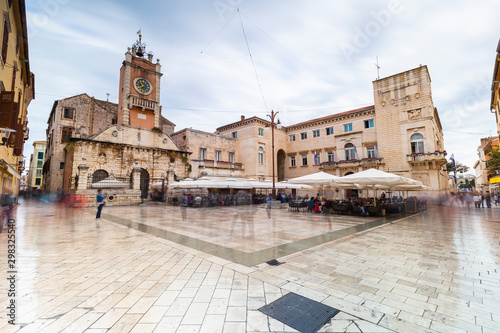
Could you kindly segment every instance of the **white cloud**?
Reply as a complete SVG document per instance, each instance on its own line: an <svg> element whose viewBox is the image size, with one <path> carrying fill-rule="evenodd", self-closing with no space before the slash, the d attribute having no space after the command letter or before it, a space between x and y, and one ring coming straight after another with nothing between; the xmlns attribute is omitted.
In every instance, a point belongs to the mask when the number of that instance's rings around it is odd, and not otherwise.
<svg viewBox="0 0 500 333"><path fill-rule="evenodd" d="M494 117L489 111L489 91L500 24L495 16L500 9L500 4L494 1L471 2L463 0L451 4L428 1L391 0L387 1L270 1L221 0L207 1L84 1L55 0L60 6L48 10L42 1L28 3L29 37L31 69L36 75L36 98L30 106L30 142L25 147L29 155L31 142L45 138L46 121L54 100L85 92L102 100L110 93L110 100L116 102L118 93L119 70L126 50L137 38L136 32L141 26L144 40L161 61L163 74L161 95L164 115L177 125L177 129L191 127L212 132L222 124L238 120L240 115L265 117L264 104L242 31L240 18L234 5L238 4L267 108L279 111L284 125L373 104L372 80L377 76L375 60L379 56L380 77L392 75L424 64L428 65L432 81L434 103L440 112L445 132L445 146L449 154L454 153L457 160L473 166L480 137L495 130ZM349 57L343 52L342 45L352 45L356 52ZM202 112L188 109L213 110L234 110L234 112ZM456 132L479 133L465 135Z"/></svg>

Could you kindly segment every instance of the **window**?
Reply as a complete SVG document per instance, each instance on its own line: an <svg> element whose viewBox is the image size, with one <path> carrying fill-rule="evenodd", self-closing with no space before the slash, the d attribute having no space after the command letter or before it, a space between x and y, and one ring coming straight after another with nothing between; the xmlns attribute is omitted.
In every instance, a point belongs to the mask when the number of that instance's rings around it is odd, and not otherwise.
<svg viewBox="0 0 500 333"><path fill-rule="evenodd" d="M370 158L376 158L376 152L375 147L367 147L367 157Z"/></svg>
<svg viewBox="0 0 500 333"><path fill-rule="evenodd" d="M327 153L328 157L328 162L334 162L334 152L332 151Z"/></svg>
<svg viewBox="0 0 500 333"><path fill-rule="evenodd" d="M237 137L237 131L233 132L232 133L232 137L236 139Z"/></svg>
<svg viewBox="0 0 500 333"><path fill-rule="evenodd" d="M365 120L364 123L364 128L373 128L374 126L374 120L372 119L368 120Z"/></svg>
<svg viewBox="0 0 500 333"><path fill-rule="evenodd" d="M60 162L60 169L64 169L64 162Z"/></svg>
<svg viewBox="0 0 500 333"><path fill-rule="evenodd" d="M39 160L37 162L37 168L42 168L43 166L43 161Z"/></svg>
<svg viewBox="0 0 500 333"><path fill-rule="evenodd" d="M117 124L117 118L112 118L112 125Z"/></svg>
<svg viewBox="0 0 500 333"><path fill-rule="evenodd" d="M424 153L424 139L422 134L418 133L412 135L410 140L411 144L411 152L414 153Z"/></svg>
<svg viewBox="0 0 500 333"><path fill-rule="evenodd" d="M42 170L41 169L37 169L36 172L36 177L41 177L42 175Z"/></svg>
<svg viewBox="0 0 500 333"><path fill-rule="evenodd" d="M62 131L62 136L61 141L62 143L67 142L69 141L72 136L72 129L70 128L63 128Z"/></svg>
<svg viewBox="0 0 500 333"><path fill-rule="evenodd" d="M313 137L319 137L320 135L320 130L313 130Z"/></svg>
<svg viewBox="0 0 500 333"><path fill-rule="evenodd" d="M260 164L264 164L264 149L261 147L259 147L258 152L258 163Z"/></svg>
<svg viewBox="0 0 500 333"><path fill-rule="evenodd" d="M295 156L291 156L290 159L290 165L291 167L295 167L296 165L296 161Z"/></svg>
<svg viewBox="0 0 500 333"><path fill-rule="evenodd" d="M215 154L215 160L218 161L222 161L222 156L221 151L216 151Z"/></svg>
<svg viewBox="0 0 500 333"><path fill-rule="evenodd" d="M205 160L206 158L206 149L204 148L200 148L200 160Z"/></svg>
<svg viewBox="0 0 500 333"><path fill-rule="evenodd" d="M38 152L38 158L39 160L43 160L44 156L44 152Z"/></svg>
<svg viewBox="0 0 500 333"><path fill-rule="evenodd" d="M349 132L353 130L352 125L352 123L348 124L345 124L344 127L344 132Z"/></svg>
<svg viewBox="0 0 500 333"><path fill-rule="evenodd" d="M235 154L232 152L230 152L229 155L229 162L234 163L234 158Z"/></svg>
<svg viewBox="0 0 500 333"><path fill-rule="evenodd" d="M295 140L295 135L289 135L289 140L290 142L294 142Z"/></svg>
<svg viewBox="0 0 500 333"><path fill-rule="evenodd" d="M326 128L326 135L333 135L334 133L334 128L332 127L328 127L330 128Z"/></svg>
<svg viewBox="0 0 500 333"><path fill-rule="evenodd" d="M303 140L307 139L307 132L303 132L305 133L301 133L301 140Z"/></svg>
<svg viewBox="0 0 500 333"><path fill-rule="evenodd" d="M302 157L302 164L303 166L307 166L307 154L304 154L300 157Z"/></svg>
<svg viewBox="0 0 500 333"><path fill-rule="evenodd" d="M36 178L35 180L35 184L36 186L40 186L41 184L41 178Z"/></svg>
<svg viewBox="0 0 500 333"><path fill-rule="evenodd" d="M263 128L259 128L258 131L258 135L260 136L264 136L264 129Z"/></svg>
<svg viewBox="0 0 500 333"><path fill-rule="evenodd" d="M356 150L355 146L351 143L347 143L345 146L345 156L346 160L356 160Z"/></svg>
<svg viewBox="0 0 500 333"><path fill-rule="evenodd" d="M108 172L104 170L98 170L94 172L92 176L92 183L95 183L103 180L107 178L108 176Z"/></svg>
<svg viewBox="0 0 500 333"><path fill-rule="evenodd" d="M45 149L45 145L41 145L39 146L40 150L44 150Z"/></svg>
<svg viewBox="0 0 500 333"><path fill-rule="evenodd" d="M74 115L74 109L70 108L64 108L63 113L63 117L69 119L73 119Z"/></svg>

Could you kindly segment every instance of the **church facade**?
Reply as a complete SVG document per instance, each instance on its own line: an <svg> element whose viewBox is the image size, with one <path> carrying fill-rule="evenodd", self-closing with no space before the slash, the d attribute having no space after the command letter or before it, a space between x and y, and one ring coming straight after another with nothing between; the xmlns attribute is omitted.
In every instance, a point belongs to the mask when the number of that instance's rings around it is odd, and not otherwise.
<svg viewBox="0 0 500 333"><path fill-rule="evenodd" d="M64 156L64 161L59 163L62 172L48 172L53 178L46 183L52 191L56 175L62 174L62 192L67 193L84 194L88 196L90 205L94 202L97 188L109 188L109 199L118 205L136 204L148 197L155 182L164 187L166 183L173 182L175 178L186 178L188 173L189 152L180 149L169 135L173 132L175 125L161 116L160 91L161 66L158 60L153 64L152 54L147 54L139 36L139 40L127 51L120 71L119 100L118 104L106 103L103 109L83 117L81 113L79 118L87 118L94 131L87 126L73 126L70 133L66 134L67 140L54 139L58 144L56 151ZM96 126L91 114L105 119ZM52 153L52 157L58 154Z"/></svg>

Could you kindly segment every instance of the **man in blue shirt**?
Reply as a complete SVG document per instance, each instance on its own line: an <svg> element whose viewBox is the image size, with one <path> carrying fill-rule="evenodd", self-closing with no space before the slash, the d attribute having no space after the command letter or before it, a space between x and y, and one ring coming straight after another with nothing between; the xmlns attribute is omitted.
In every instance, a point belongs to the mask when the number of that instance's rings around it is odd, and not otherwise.
<svg viewBox="0 0 500 333"><path fill-rule="evenodd" d="M102 209L105 203L104 202L105 194L102 194L102 189L100 189L98 190L97 199L97 204L98 208L96 216L96 219L98 220L102 219L100 218L102 210Z"/></svg>

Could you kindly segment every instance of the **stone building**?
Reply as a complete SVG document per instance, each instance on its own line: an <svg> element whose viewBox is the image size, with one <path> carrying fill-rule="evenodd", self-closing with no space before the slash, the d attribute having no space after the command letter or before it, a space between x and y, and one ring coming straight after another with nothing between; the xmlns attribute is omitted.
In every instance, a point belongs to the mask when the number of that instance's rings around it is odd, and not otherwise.
<svg viewBox="0 0 500 333"><path fill-rule="evenodd" d="M232 137L228 137L217 134L186 128L171 135L173 140L181 150L188 151L192 153L189 160L188 170L190 178L199 178L203 176L225 176L238 177L243 176L244 171L242 163L238 162L240 154L238 150L238 140Z"/></svg>
<svg viewBox="0 0 500 333"><path fill-rule="evenodd" d="M480 145L477 150L479 159L476 162L473 167L475 171L476 177L476 189L482 193L486 193L486 191L495 192L500 192L499 189L500 177L496 174L490 172L489 173L487 169L489 166L488 162L490 158L488 155L488 151L492 149L499 149L499 137L486 137L480 139Z"/></svg>
<svg viewBox="0 0 500 333"><path fill-rule="evenodd" d="M65 158L65 147L71 138L80 138L85 139L97 134L109 126L117 124L118 118L118 104L100 100L83 93L78 95L55 101L52 108L48 121L47 136L46 159L43 170L43 187L44 191L53 193L63 189L63 178ZM169 134L173 133L175 125L163 117L160 117L160 125L163 133Z"/></svg>
<svg viewBox="0 0 500 333"><path fill-rule="evenodd" d="M44 162L45 156L45 149L46 141L34 141L33 144L33 154L31 154L27 180L26 187L29 189L37 189L41 188L42 184L42 170Z"/></svg>
<svg viewBox="0 0 500 333"><path fill-rule="evenodd" d="M28 106L34 97L34 75L30 71L30 65L28 47L28 35L25 0L16 0L14 1L0 1L0 11L2 15L0 30L2 41L0 49L0 147L0 168L0 195L9 189L17 198L21 175L24 168L23 149L29 133L28 126Z"/></svg>
<svg viewBox="0 0 500 333"><path fill-rule="evenodd" d="M436 191L448 191L448 176L445 170L446 162L442 129L438 113L432 102L431 81L426 65L408 71L374 81L374 105L307 121L284 127L275 127L274 134L276 180L280 181L321 171L340 176L367 169L374 168L403 175L421 181ZM227 137L237 138L237 149L246 176L262 180L272 179L272 141L269 121L256 117L246 119L242 117L240 121L219 127L216 132Z"/></svg>
<svg viewBox="0 0 500 333"><path fill-rule="evenodd" d="M135 204L146 198L155 182L163 187L176 178L184 178L188 176L189 153L181 150L170 137L175 125L161 116L160 91L161 66L158 60L153 64L152 53L146 54L144 45L139 34L139 40L125 54L125 59L120 70L119 97L118 105L105 102L100 112L102 121L84 133L83 129L87 128L95 122L92 108L84 107L79 118L88 120L88 127L78 123L73 126L75 133L71 132L66 143L62 141L63 130L67 125L63 123L65 106L61 105L60 112L55 104L49 123L53 117L59 124L55 131L61 138L56 137L51 141L64 146L62 153L64 161L59 163L63 178L62 185L64 193L87 194L92 205L95 201L96 187L112 188L109 200L116 204ZM54 182L53 178L47 182L50 187ZM78 135L75 129L80 129Z"/></svg>

